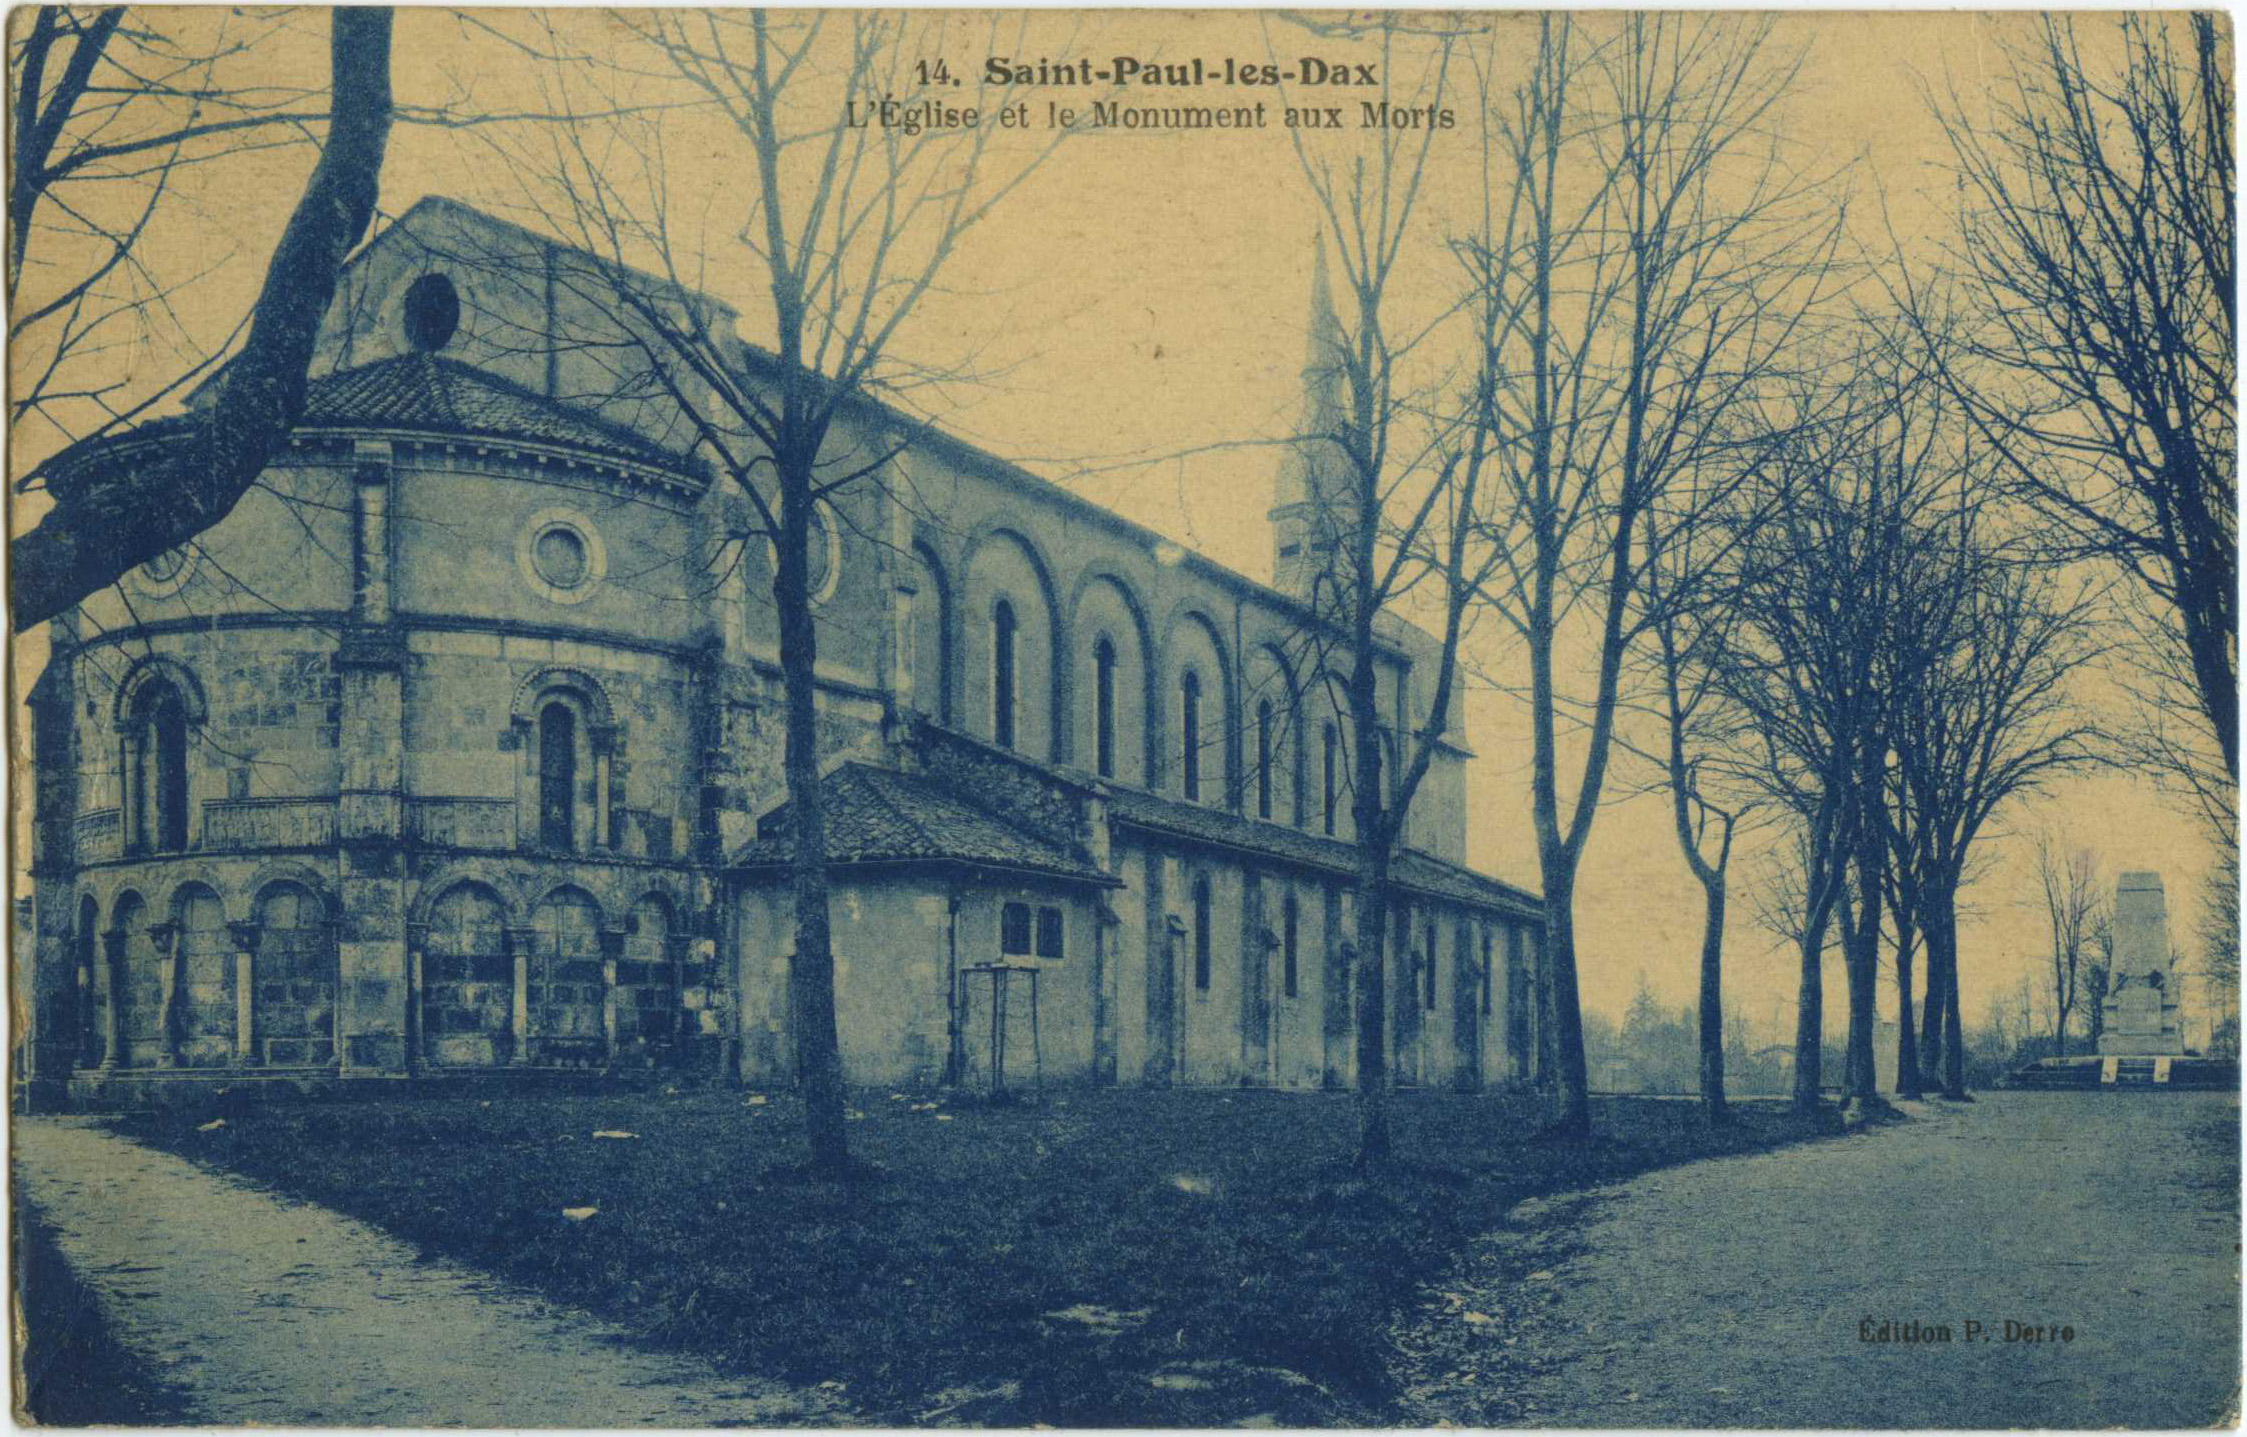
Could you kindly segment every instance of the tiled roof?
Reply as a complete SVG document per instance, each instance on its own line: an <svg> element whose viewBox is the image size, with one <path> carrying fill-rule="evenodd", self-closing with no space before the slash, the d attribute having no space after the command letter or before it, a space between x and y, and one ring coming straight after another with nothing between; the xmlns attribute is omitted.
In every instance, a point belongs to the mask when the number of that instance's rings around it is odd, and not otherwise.
<svg viewBox="0 0 2247 1437"><path fill-rule="evenodd" d="M838 767L823 779L828 855L831 864L945 860L1033 871L1103 883L1112 881L1079 856L919 777L854 761ZM764 867L788 863L793 847L783 821L784 807L764 816L759 838L735 853L731 867Z"/></svg>
<svg viewBox="0 0 2247 1437"><path fill-rule="evenodd" d="M1355 850L1353 844L1273 823L1255 821L1221 810L1120 787L1109 795L1110 810L1117 822L1252 852L1346 876L1354 872ZM1542 910L1539 898L1531 892L1413 850L1402 849L1391 862L1391 882L1411 892L1533 916Z"/></svg>
<svg viewBox="0 0 2247 1437"><path fill-rule="evenodd" d="M460 361L417 352L331 373L311 382L299 428L364 427L516 439L576 449L692 474L700 467L632 431L581 408L562 403Z"/></svg>

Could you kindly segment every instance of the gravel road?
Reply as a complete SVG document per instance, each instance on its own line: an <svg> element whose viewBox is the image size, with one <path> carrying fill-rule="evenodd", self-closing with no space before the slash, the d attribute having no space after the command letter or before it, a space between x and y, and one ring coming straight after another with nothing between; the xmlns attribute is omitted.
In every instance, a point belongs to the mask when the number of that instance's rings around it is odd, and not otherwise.
<svg viewBox="0 0 2247 1437"><path fill-rule="evenodd" d="M2239 1104L2236 1094L1997 1093L1970 1105L1909 1104L1908 1120L1826 1142L1656 1172L1612 1189L1517 1209L1396 1334L1409 1422L1590 1427L2186 1428L2238 1422L2240 1317ZM1879 1341L1884 1321L1892 1338L1913 1322L1930 1341Z"/></svg>

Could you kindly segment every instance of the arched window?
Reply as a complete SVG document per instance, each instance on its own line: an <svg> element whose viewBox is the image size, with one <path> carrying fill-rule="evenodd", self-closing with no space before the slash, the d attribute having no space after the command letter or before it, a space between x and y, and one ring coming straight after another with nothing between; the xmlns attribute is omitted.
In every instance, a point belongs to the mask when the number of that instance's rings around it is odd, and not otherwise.
<svg viewBox="0 0 2247 1437"><path fill-rule="evenodd" d="M534 912L534 953L528 980L528 1002L533 1060L541 1063L594 1061L601 1057L605 1044L604 1012L607 985L600 942L601 910L589 894L574 888L561 888L542 901Z"/></svg>
<svg viewBox="0 0 2247 1437"><path fill-rule="evenodd" d="M157 678L143 686L135 702L128 751L126 807L131 850L138 852L176 852L186 849L188 836L187 707L176 685Z"/></svg>
<svg viewBox="0 0 2247 1437"><path fill-rule="evenodd" d="M1291 891L1285 897L1283 903L1282 948L1283 993L1286 998L1296 998L1299 992L1299 950L1298 935L1299 913L1297 896Z"/></svg>
<svg viewBox="0 0 2247 1437"><path fill-rule="evenodd" d="M1269 820L1272 816L1272 705L1268 699L1259 701L1257 712L1257 771L1258 817Z"/></svg>
<svg viewBox="0 0 2247 1437"><path fill-rule="evenodd" d="M659 894L647 894L636 903L618 971L618 1040L621 1048L658 1049L679 1037L682 1014L677 995L678 981L669 944L671 913L669 902Z"/></svg>
<svg viewBox="0 0 2247 1437"><path fill-rule="evenodd" d="M1492 972L1492 939L1487 927L1481 934L1479 979L1480 991L1479 1012L1486 1018L1492 1014L1493 979Z"/></svg>
<svg viewBox="0 0 2247 1437"><path fill-rule="evenodd" d="M1432 1012L1438 1007L1437 987L1438 983L1438 950L1437 930L1432 921L1425 931L1425 967L1424 974L1425 994L1425 1007Z"/></svg>
<svg viewBox="0 0 2247 1437"><path fill-rule="evenodd" d="M146 904L136 893L122 896L113 909L113 929L122 936L121 970L113 974L111 1000L119 1008L113 1029L119 1036L118 1066L153 1066L164 1051L163 1008L164 982L162 968L148 925Z"/></svg>
<svg viewBox="0 0 2247 1437"><path fill-rule="evenodd" d="M513 967L502 906L490 891L476 884L462 884L444 893L431 908L424 954L421 1033L425 1054L432 1063L494 1066L511 1054Z"/></svg>
<svg viewBox="0 0 2247 1437"><path fill-rule="evenodd" d="M1200 796L1200 749L1201 741L1200 718L1201 684L1197 672L1188 670L1181 679L1181 725L1183 794L1187 800L1198 800Z"/></svg>
<svg viewBox="0 0 2247 1437"><path fill-rule="evenodd" d="M1196 990L1205 992L1210 988L1212 966L1211 957L1211 896L1208 878L1196 879L1192 892L1193 916L1193 977Z"/></svg>
<svg viewBox="0 0 2247 1437"><path fill-rule="evenodd" d="M237 1059L239 1011L237 995L238 967L221 900L209 888L196 883L182 888L174 900L176 970L183 990L175 994L176 1063L184 1067L231 1066Z"/></svg>
<svg viewBox="0 0 2247 1437"><path fill-rule="evenodd" d="M1016 743L1016 642L1017 624L1015 612L1010 602L1002 598L994 605L992 625L993 665L993 737L998 746L1011 749Z"/></svg>
<svg viewBox="0 0 2247 1437"><path fill-rule="evenodd" d="M1095 650L1095 691L1096 771L1101 778L1113 778L1115 770L1115 693L1116 651L1110 639L1104 635L1097 642Z"/></svg>
<svg viewBox="0 0 2247 1437"><path fill-rule="evenodd" d="M1326 836L1335 836L1338 793L1338 735L1335 726L1329 722L1323 728L1323 831Z"/></svg>
<svg viewBox="0 0 2247 1437"><path fill-rule="evenodd" d="M324 1066L335 1061L335 987L338 974L336 935L320 898L297 882L280 882L266 889L258 906L258 944L253 967L253 1053L260 1062L276 1066Z"/></svg>
<svg viewBox="0 0 2247 1437"><path fill-rule="evenodd" d="M566 851L575 848L576 746L576 718L566 703L550 702L541 709L538 720L539 764L539 830L541 846Z"/></svg>

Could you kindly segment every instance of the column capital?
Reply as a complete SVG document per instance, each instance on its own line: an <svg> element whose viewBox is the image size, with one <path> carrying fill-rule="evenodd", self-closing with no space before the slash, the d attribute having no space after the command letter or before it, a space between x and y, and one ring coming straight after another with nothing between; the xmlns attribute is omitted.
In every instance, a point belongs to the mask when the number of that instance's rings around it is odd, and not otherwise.
<svg viewBox="0 0 2247 1437"><path fill-rule="evenodd" d="M238 952L255 952L262 935L262 923L252 920L229 920L226 926Z"/></svg>

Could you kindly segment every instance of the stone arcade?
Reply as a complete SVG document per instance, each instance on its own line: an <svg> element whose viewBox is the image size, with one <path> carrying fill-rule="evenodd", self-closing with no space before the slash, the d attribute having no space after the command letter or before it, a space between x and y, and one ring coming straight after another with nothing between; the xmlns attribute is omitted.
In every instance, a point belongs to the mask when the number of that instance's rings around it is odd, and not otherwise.
<svg viewBox="0 0 2247 1437"><path fill-rule="evenodd" d="M234 515L53 625L53 658L30 696L36 774L31 1095L41 1104L136 1102L188 1084L379 1085L462 1076L675 1067L761 1084L788 1080L785 978L791 942L769 550L729 540L744 500L687 453L684 422L625 373L576 281L614 268L454 202L429 199L370 242L351 262L324 331L303 422ZM1343 937L1349 925L1351 731L1325 693L1300 595L1337 529L1331 455L1304 450L1283 465L1273 513L1277 590L1247 580L983 452L936 434L835 499L815 530L822 719L843 1058L854 1082L940 1082L980 1068L991 1029L989 965L1037 971L1043 1072L1050 1081L1327 1086L1354 1075ZM1473 1088L1532 1075L1537 900L1465 867L1466 760L1453 712L1396 862L1390 1053L1399 1081ZM1380 638L1384 744L1423 721L1433 641L1399 623ZM1305 433L1337 402L1322 275L1315 287ZM903 421L870 403L839 425L835 446L887 444ZM645 293L734 325L723 303L638 275ZM158 423L125 442L159 446L177 431Z"/></svg>

